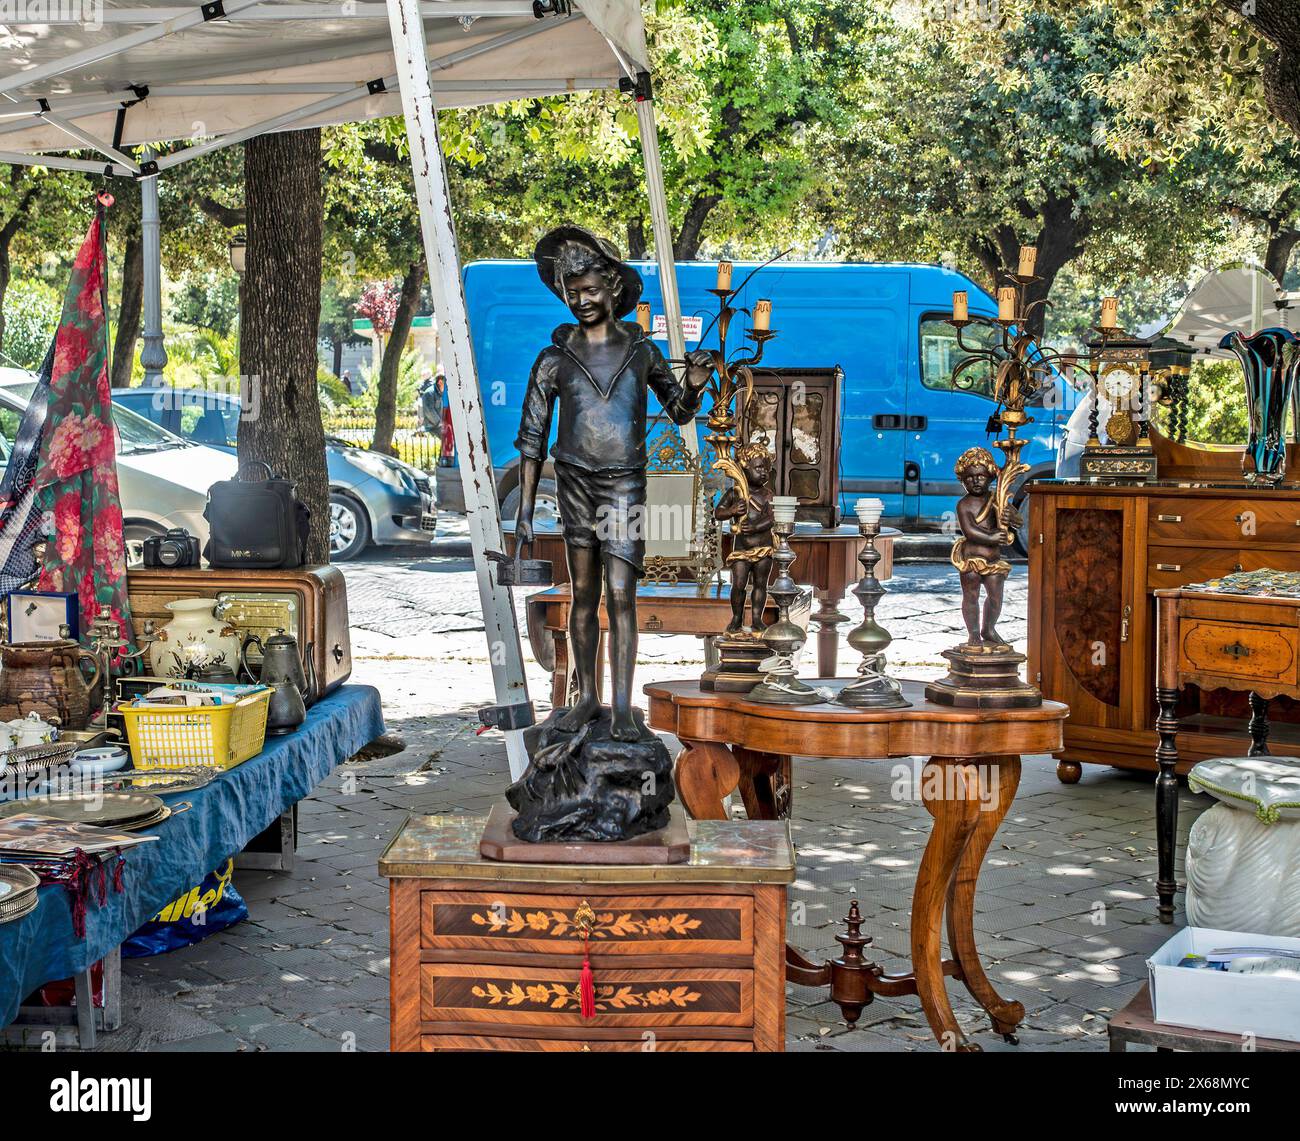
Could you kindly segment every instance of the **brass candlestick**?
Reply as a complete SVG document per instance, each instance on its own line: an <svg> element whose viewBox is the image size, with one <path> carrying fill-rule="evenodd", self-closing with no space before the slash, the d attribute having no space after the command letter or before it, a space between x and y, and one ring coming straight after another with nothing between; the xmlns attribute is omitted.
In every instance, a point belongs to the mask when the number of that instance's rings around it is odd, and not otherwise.
<svg viewBox="0 0 1300 1141"><path fill-rule="evenodd" d="M98 728L107 730L109 709L113 702L112 667L115 662L119 664L119 672L124 674L140 667L151 644L157 640L153 620L146 620L138 639L139 649L128 653L129 640L122 636L118 621L112 617L111 607L104 605L90 625L87 636L93 652L99 660L103 689L103 697L98 719Z"/></svg>
<svg viewBox="0 0 1300 1141"><path fill-rule="evenodd" d="M858 679L844 688L836 699L837 703L856 708L893 709L909 707L911 703L902 697L900 683L887 674L884 653L892 641L891 635L875 620L875 610L886 590L875 575L875 569L882 556L874 544L880 532L881 501L860 500L858 506L860 534L867 540L858 558L864 572L853 592L863 606L863 620L848 636L849 645L863 657L857 671Z"/></svg>
<svg viewBox="0 0 1300 1141"><path fill-rule="evenodd" d="M800 590L788 571L797 557L787 542L795 527L794 515L797 505L797 497L775 497L773 507L778 517L772 529L778 543L772 557L778 568L776 577L769 586L769 594L778 605L778 620L763 631L762 640L777 662L765 675L764 680L749 693L750 700L793 705L814 704L824 701L826 694L800 681L794 663L794 658L806 641L806 632L788 616L791 607L800 594Z"/></svg>

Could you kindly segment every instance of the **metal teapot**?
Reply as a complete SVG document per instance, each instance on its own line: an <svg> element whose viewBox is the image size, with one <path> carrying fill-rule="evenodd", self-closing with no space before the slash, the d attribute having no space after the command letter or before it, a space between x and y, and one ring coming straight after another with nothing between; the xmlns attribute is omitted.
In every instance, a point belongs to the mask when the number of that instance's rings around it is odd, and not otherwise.
<svg viewBox="0 0 1300 1141"><path fill-rule="evenodd" d="M314 666L309 662L305 671L296 638L278 627L276 634L267 638L265 642L255 634L248 634L241 645L240 664L250 679L272 687L287 677L298 689L306 702L315 690ZM262 655L261 667L255 670L247 657L248 647L256 644Z"/></svg>
<svg viewBox="0 0 1300 1141"><path fill-rule="evenodd" d="M241 645L240 662L249 677L272 689L268 710L267 733L273 735L280 735L291 731L304 721L306 714L306 698L311 691L295 637L278 628L276 634L263 641L257 635L249 634ZM254 643L262 650L261 668L255 673L247 658L247 650Z"/></svg>

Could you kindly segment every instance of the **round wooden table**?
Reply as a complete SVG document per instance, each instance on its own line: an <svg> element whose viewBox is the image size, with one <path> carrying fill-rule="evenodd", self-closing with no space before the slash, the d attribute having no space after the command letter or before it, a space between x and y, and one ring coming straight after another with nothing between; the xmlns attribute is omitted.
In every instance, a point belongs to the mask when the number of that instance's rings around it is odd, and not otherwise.
<svg viewBox="0 0 1300 1141"><path fill-rule="evenodd" d="M945 989L944 976L957 977L991 1017L994 1030L1010 1039L1025 1013L1022 1005L999 996L979 960L973 927L976 882L986 851L1017 792L1021 754L1051 753L1060 748L1067 705L1047 701L1034 709L966 710L927 703L921 682L902 682L910 708L877 712L835 705L787 706L755 702L743 694L701 691L696 681L646 684L651 727L677 735L683 746L674 770L679 795L693 818L726 819L725 798L739 788L749 818L770 818L791 812L791 756L876 759L927 756L921 779L921 801L935 821L922 858L913 895L911 926L912 972L891 976L861 954L871 939L858 933L863 918L852 903L842 958L817 965L787 946L787 978L805 985L829 985L850 1026L875 996L918 995L934 1035L944 1049L979 1050L959 1029ZM942 960L941 930L945 915L953 960ZM836 691L851 679L809 682Z"/></svg>

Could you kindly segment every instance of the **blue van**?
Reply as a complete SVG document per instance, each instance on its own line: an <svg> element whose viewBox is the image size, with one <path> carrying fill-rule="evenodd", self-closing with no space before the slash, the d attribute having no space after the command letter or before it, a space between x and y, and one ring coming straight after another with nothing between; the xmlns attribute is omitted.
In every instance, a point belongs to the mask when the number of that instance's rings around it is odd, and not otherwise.
<svg viewBox="0 0 1300 1141"><path fill-rule="evenodd" d="M989 376L966 373L963 387L955 389L950 373L960 354L954 328L947 323L953 290L967 290L971 316L996 316L996 302L963 274L933 265L776 262L754 275L735 304L751 309L760 296L773 302L772 325L780 334L766 345L763 367L842 368L844 374L840 465L842 510L849 515L855 499L870 494L885 501L886 522L914 529L929 529L950 520L960 488L953 463L965 448L988 441L987 422L994 409ZM555 325L571 319L565 307L540 284L532 261L483 261L465 267L465 290L478 371L485 399L488 434L504 517L512 517L517 501L517 455L512 447L530 367ZM1031 466L1027 479L1054 474L1056 454L1074 398L1063 378L1057 377L1055 387L1038 398L1021 460ZM677 266L689 350L700 346L696 340L716 312L716 300L708 291L716 281L716 263L690 262ZM644 297L657 317L663 312L656 264L636 263L645 281ZM985 325L972 325L963 334L968 342L989 332ZM735 264L734 281L743 281L755 264ZM716 335L709 332L703 347L716 347Z"/></svg>

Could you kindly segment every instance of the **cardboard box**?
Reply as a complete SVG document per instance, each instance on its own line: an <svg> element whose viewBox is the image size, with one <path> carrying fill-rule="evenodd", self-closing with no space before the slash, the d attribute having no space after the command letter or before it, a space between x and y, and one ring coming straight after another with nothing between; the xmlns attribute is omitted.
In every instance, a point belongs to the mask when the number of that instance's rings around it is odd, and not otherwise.
<svg viewBox="0 0 1300 1141"><path fill-rule="evenodd" d="M1187 954L1207 955L1215 950L1232 947L1259 947L1300 951L1300 939L1190 927L1176 934L1147 959L1153 1017L1158 1023L1290 1041L1300 1041L1300 979L1255 976L1214 970L1184 968L1177 965Z"/></svg>

